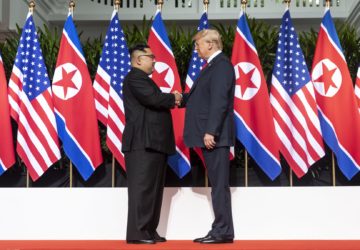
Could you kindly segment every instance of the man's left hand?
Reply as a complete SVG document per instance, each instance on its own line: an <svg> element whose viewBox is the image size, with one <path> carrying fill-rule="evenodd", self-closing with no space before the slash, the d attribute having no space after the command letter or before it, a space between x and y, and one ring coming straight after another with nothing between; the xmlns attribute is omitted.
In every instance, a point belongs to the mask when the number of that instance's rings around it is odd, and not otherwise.
<svg viewBox="0 0 360 250"><path fill-rule="evenodd" d="M213 149L215 146L216 145L215 138L213 135L206 133L205 132L204 141L205 147L208 149Z"/></svg>

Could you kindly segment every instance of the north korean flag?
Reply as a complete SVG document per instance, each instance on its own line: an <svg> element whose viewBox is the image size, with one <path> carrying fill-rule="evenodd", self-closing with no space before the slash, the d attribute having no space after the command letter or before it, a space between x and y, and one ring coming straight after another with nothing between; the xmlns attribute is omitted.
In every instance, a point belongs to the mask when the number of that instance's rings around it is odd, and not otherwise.
<svg viewBox="0 0 360 250"><path fill-rule="evenodd" d="M152 75L153 79L163 92L169 93L176 90L182 92L180 80L175 60L167 33L161 16L161 11L157 10L149 35L148 43L152 51L156 57L156 62L154 71ZM185 111L184 109L178 109L176 108L171 110L173 122L177 153L174 155L169 157L168 163L177 175L181 178L187 174L190 170L190 163L189 150L185 145L183 141L183 134Z"/></svg>
<svg viewBox="0 0 360 250"><path fill-rule="evenodd" d="M236 80L234 108L237 137L242 143L255 161L268 176L272 180L276 178L281 172L281 168L279 158L279 143L275 131L272 112L266 83L258 55L247 23L245 14L241 12L237 27L232 54L232 62L234 66L236 76Z"/></svg>
<svg viewBox="0 0 360 250"><path fill-rule="evenodd" d="M320 27L313 63L312 72L312 78L316 92L316 100L318 105L321 127L324 139L336 156L338 165L345 176L350 179L360 170L360 118L354 93L351 76L334 26L329 8L327 8Z"/></svg>
<svg viewBox="0 0 360 250"><path fill-rule="evenodd" d="M54 102L57 125L59 136L62 141L65 153L74 164L80 173L84 180L87 180L98 166L102 163L102 159L98 128L92 84L82 49L73 20L72 15L69 14L64 27L56 67L54 74L52 87L54 95Z"/></svg>

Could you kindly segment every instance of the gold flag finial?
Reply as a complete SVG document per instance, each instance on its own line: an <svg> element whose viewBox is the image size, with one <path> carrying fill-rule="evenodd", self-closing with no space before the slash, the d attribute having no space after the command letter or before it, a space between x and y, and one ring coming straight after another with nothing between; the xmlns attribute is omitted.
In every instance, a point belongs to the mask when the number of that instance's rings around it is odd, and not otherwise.
<svg viewBox="0 0 360 250"><path fill-rule="evenodd" d="M248 3L248 1L246 0L241 0L241 7L244 12L246 8L246 7Z"/></svg>
<svg viewBox="0 0 360 250"><path fill-rule="evenodd" d="M157 6L158 10L162 11L160 10L162 10L162 5L163 7L164 1L162 0L157 0Z"/></svg>
<svg viewBox="0 0 360 250"><path fill-rule="evenodd" d="M209 2L211 1L207 0L203 0L204 7L204 11L207 12L208 12L208 10Z"/></svg>
<svg viewBox="0 0 360 250"><path fill-rule="evenodd" d="M114 7L117 12L120 8L121 2L121 0L115 0L114 3Z"/></svg>
<svg viewBox="0 0 360 250"><path fill-rule="evenodd" d="M290 7L291 0L286 0L282 1L287 5L287 8L291 8Z"/></svg>
<svg viewBox="0 0 360 250"><path fill-rule="evenodd" d="M326 8L330 8L331 2L331 0L327 0L325 1L326 3L325 4Z"/></svg>
<svg viewBox="0 0 360 250"><path fill-rule="evenodd" d="M75 6L75 2L72 0L70 0L69 5L69 11L72 15L73 14Z"/></svg>
<svg viewBox="0 0 360 250"><path fill-rule="evenodd" d="M29 2L29 12L33 13L35 6L35 2L36 1L32 0Z"/></svg>

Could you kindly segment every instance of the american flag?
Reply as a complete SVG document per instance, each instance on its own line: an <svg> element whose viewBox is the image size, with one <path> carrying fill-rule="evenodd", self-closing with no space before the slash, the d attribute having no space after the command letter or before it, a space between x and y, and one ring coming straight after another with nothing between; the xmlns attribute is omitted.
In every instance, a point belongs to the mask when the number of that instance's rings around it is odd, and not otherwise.
<svg viewBox="0 0 360 250"><path fill-rule="evenodd" d="M293 26L288 8L282 18L282 23L280 27L279 37L275 63L273 70L270 100L273 108L274 120L276 132L280 140L280 150L289 165L298 177L300 177L307 173L309 167L325 154L315 98L314 90L303 54L299 44L297 35Z"/></svg>
<svg viewBox="0 0 360 250"><path fill-rule="evenodd" d="M206 63L206 60L200 58L198 55L197 51L194 49L192 53L191 59L189 65L186 81L185 91L188 92L191 88L193 84L193 83L197 78L200 72ZM199 27L198 25L197 31L200 31L204 29L208 29L209 27L207 12L204 12L201 17L199 23Z"/></svg>
<svg viewBox="0 0 360 250"><path fill-rule="evenodd" d="M359 106L359 113L360 111L360 65L359 65L357 73L357 75L355 83L355 94L357 98L358 108Z"/></svg>
<svg viewBox="0 0 360 250"><path fill-rule="evenodd" d="M336 157L338 165L343 174L349 179L356 175L360 169L360 118L357 104L351 77L333 21L331 15L330 10L327 6L320 28L313 60L312 75L312 79L315 89L316 99L318 107L322 133L325 142L334 153Z"/></svg>
<svg viewBox="0 0 360 250"><path fill-rule="evenodd" d="M1 55L0 56L0 132L1 130L0 137L0 176L9 168L15 163L15 158L13 141L12 130L10 119L7 85L6 78Z"/></svg>
<svg viewBox="0 0 360 250"><path fill-rule="evenodd" d="M107 136L106 141L108 147L122 167L125 169L124 155L121 151L122 145L122 135L124 128L125 120L122 91L123 79L129 71L131 67L128 49L123 31L121 27L117 12L114 10L106 36L102 53L93 85L96 109L98 118L107 128Z"/></svg>
<svg viewBox="0 0 360 250"><path fill-rule="evenodd" d="M53 164L60 159L60 153L51 91L50 82L47 72L34 23L32 13L29 13L23 29L8 88L11 117L18 123L17 140L17 152L20 157L28 169L31 178L35 181Z"/></svg>

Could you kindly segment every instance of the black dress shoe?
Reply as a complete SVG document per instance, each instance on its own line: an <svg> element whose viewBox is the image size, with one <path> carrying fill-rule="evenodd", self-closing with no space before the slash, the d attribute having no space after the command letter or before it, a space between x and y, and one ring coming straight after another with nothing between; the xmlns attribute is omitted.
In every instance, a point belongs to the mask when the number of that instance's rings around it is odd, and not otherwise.
<svg viewBox="0 0 360 250"><path fill-rule="evenodd" d="M195 242L199 243L203 241L204 240L206 240L211 238L213 237L209 234L208 233L205 237L197 238L192 241Z"/></svg>
<svg viewBox="0 0 360 250"><path fill-rule="evenodd" d="M130 244L154 244L156 243L155 240L151 239L146 239L148 240L127 240L127 243Z"/></svg>
<svg viewBox="0 0 360 250"><path fill-rule="evenodd" d="M165 237L161 237L156 231L153 237L154 241L157 242L166 242L167 241Z"/></svg>
<svg viewBox="0 0 360 250"><path fill-rule="evenodd" d="M233 243L233 239L218 237L211 236L206 239L201 240L200 243L205 244L214 244L229 243Z"/></svg>
<svg viewBox="0 0 360 250"><path fill-rule="evenodd" d="M167 241L165 237L159 237L161 236L154 238L155 242L166 242Z"/></svg>

